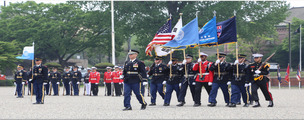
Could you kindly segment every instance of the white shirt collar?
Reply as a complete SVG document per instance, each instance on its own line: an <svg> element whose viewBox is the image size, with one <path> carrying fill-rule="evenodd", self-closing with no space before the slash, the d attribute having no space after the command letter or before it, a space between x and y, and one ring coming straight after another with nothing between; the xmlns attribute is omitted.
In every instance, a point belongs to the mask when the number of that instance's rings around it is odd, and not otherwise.
<svg viewBox="0 0 304 120"><path fill-rule="evenodd" d="M133 62L137 59L136 58L132 60L129 61Z"/></svg>

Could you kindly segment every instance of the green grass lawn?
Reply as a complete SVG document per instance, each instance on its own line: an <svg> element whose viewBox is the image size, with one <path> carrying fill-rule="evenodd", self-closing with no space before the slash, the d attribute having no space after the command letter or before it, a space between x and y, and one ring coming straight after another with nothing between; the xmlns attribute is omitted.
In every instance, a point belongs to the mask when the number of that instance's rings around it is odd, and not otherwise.
<svg viewBox="0 0 304 120"><path fill-rule="evenodd" d="M291 72L290 73L290 77L296 77L297 71L293 71ZM270 72L270 76L272 77L277 76L277 72ZM280 72L281 76L281 77L285 77L286 73L287 72ZM302 70L301 75L303 75L303 71Z"/></svg>

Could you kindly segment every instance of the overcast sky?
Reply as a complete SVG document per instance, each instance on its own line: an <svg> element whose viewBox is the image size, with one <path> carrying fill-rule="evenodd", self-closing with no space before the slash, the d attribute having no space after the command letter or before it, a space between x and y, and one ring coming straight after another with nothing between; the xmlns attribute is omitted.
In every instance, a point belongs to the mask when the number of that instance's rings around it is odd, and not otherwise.
<svg viewBox="0 0 304 120"><path fill-rule="evenodd" d="M281 1L286 1L291 4L291 7L304 7L304 0L283 0ZM33 0L37 2L52 3L58 3L67 1L69 0ZM6 1L7 4L9 4L9 2L13 2L11 3L17 2L28 1L28 0L0 0L1 1L0 4L1 5L3 5L4 1ZM81 1L81 0L77 0L80 1ZM95 1L97 0L93 0ZM86 0L83 0L84 1ZM90 0L87 0L88 1Z"/></svg>

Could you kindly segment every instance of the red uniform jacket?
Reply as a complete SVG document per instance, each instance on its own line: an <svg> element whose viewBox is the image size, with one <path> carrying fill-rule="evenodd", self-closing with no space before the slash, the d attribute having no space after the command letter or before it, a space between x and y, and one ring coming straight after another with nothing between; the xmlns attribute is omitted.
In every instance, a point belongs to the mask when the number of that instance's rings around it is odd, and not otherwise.
<svg viewBox="0 0 304 120"><path fill-rule="evenodd" d="M89 82L94 83L99 83L100 79L100 73L98 72L91 72L89 78Z"/></svg>
<svg viewBox="0 0 304 120"><path fill-rule="evenodd" d="M197 71L198 73L197 77L196 75L196 80L194 81L199 82L213 82L213 73L214 75L213 71L208 70L208 72L206 72L207 69L210 69L212 62L206 61L204 63L200 62L201 66L202 79L203 77L204 79L205 80L200 80L200 76L199 78L200 73L199 68L199 64L197 63L194 65L193 70L193 71ZM207 67L208 65L208 68Z"/></svg>
<svg viewBox="0 0 304 120"><path fill-rule="evenodd" d="M104 75L104 81L105 83L109 83L113 82L112 77L113 72L105 72Z"/></svg>
<svg viewBox="0 0 304 120"><path fill-rule="evenodd" d="M112 72L112 78L114 83L119 83L120 81L120 72L119 71L116 71Z"/></svg>
<svg viewBox="0 0 304 120"><path fill-rule="evenodd" d="M119 75L122 75L123 73L123 71L119 71ZM124 79L120 79L120 83L124 82Z"/></svg>

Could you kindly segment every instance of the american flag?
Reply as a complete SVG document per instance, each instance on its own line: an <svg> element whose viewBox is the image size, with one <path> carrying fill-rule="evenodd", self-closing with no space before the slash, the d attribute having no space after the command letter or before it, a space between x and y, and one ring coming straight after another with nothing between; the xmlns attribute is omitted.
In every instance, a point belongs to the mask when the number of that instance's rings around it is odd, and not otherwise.
<svg viewBox="0 0 304 120"><path fill-rule="evenodd" d="M163 45L170 41L174 38L173 34L171 32L171 19L169 19L166 24L163 25L157 32L152 40L147 46L145 51L146 53L146 55L152 56L153 45Z"/></svg>
<svg viewBox="0 0 304 120"><path fill-rule="evenodd" d="M299 64L297 72L297 76L296 76L298 81L301 81L301 75L300 70L300 66Z"/></svg>

